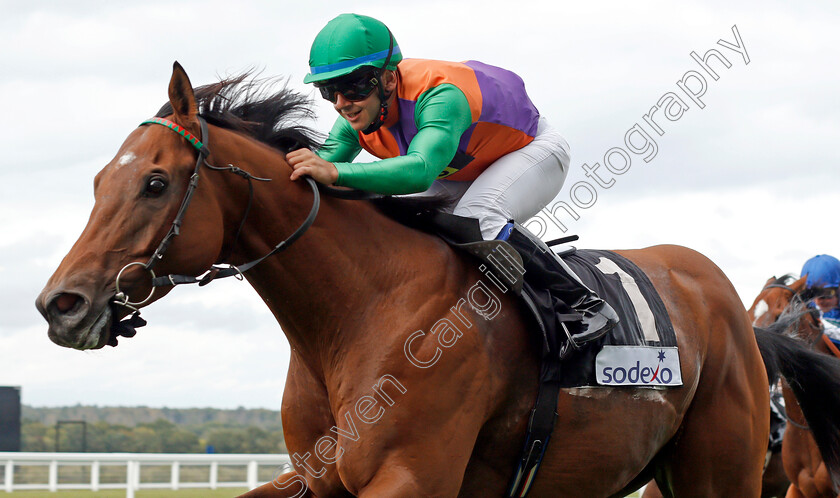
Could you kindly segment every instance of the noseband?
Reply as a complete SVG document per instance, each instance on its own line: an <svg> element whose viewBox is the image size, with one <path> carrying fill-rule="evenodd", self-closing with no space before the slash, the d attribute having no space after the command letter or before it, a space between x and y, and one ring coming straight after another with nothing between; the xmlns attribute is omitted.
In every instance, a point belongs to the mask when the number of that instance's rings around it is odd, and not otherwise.
<svg viewBox="0 0 840 498"><path fill-rule="evenodd" d="M232 165L221 167L214 166L207 161L210 151L206 143L209 137L206 121L202 117L197 116L200 125L201 133L204 143L182 127L171 121L161 118L152 118L141 123L141 125L156 124L164 126L174 131L186 139L198 152L195 168L177 214L168 232L147 262L131 262L124 266L118 274L115 282L116 292L113 303L134 310L135 318L139 313L138 307L149 302L153 296L156 288L197 282L201 287L215 279L233 276L242 280L244 273L267 258L287 248L295 241L312 225L318 212L320 201L318 187L314 180L308 176L304 177L312 189L314 195L312 207L306 219L290 236L275 246L270 252L259 258L239 266L228 264L222 266L214 265L200 276L182 275L174 275L156 276L153 269L156 263L163 258L164 254L172 241L180 232L182 222L198 184L200 170L202 165L214 171L228 171L244 178L249 181L249 200L235 237L234 246L247 219L253 198L253 185L251 180L264 181L271 181L270 179L256 177L245 171ZM149 295L143 301L131 302L126 294L120 289L120 279L124 271L133 266L141 266L152 275L152 288Z"/></svg>

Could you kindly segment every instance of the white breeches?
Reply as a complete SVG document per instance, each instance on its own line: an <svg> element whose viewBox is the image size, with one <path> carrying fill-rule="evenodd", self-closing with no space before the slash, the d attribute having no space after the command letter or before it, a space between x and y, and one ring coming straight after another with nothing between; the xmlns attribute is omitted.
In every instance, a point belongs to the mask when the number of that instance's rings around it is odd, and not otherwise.
<svg viewBox="0 0 840 498"><path fill-rule="evenodd" d="M569 145L565 139L541 117L536 136L531 143L498 159L471 182L438 180L425 192L413 195L434 195L442 192L460 199L451 212L455 215L478 218L484 240L493 240L506 223L512 219L521 224L530 219L558 195L568 172L570 163Z"/></svg>

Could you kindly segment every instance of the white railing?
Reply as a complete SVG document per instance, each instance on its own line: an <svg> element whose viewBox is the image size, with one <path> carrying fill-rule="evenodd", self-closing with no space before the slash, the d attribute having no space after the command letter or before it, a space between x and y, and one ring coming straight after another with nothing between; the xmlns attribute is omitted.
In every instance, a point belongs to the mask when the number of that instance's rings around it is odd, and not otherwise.
<svg viewBox="0 0 840 498"><path fill-rule="evenodd" d="M88 489L92 491L103 489L126 489L126 498L133 498L135 490L144 489L217 488L240 487L254 488L259 485L258 474L260 465L273 468L273 477L284 466L291 463L288 455L250 454L167 454L145 453L52 453L30 452L0 452L0 466L4 466L3 490L9 493L19 490L47 490L51 492L69 489ZM46 483L23 483L17 485L14 481L15 469L29 466L48 466L48 479ZM90 466L90 483L58 483L59 469L61 465L78 466ZM170 480L166 482L141 482L141 465L170 466ZM209 466L209 480L205 482L185 482L181 480L181 464L193 466ZM126 470L126 482L114 483L100 483L100 473L102 466L123 466ZM218 481L219 466L246 466L246 481Z"/></svg>

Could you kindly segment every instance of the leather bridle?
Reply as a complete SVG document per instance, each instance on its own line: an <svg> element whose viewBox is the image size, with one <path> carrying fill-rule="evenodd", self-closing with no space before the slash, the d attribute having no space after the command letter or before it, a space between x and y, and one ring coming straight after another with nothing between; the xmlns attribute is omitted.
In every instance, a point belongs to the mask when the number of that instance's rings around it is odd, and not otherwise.
<svg viewBox="0 0 840 498"><path fill-rule="evenodd" d="M796 295L797 291L791 287L783 284L777 284L773 283L775 284L770 284L765 286L762 290L762 292L770 288L781 288L786 290L790 292L794 295Z"/></svg>
<svg viewBox="0 0 840 498"><path fill-rule="evenodd" d="M124 266L118 274L115 282L116 292L113 303L134 310L135 317L139 312L138 308L151 300L157 287L173 286L182 284L197 283L201 286L205 285L216 279L234 276L242 280L244 273L269 257L286 249L304 233L313 223L319 210L320 198L317 183L309 176L304 177L312 189L314 195L312 206L308 215L299 227L288 237L263 256L244 264L237 266L231 264L213 265L200 276L170 274L163 276L156 276L153 269L157 262L161 260L173 239L179 234L183 219L198 185L201 166L217 171L228 171L244 178L249 181L249 200L235 237L237 241L247 219L254 195L252 180L263 181L271 181L270 179L257 177L235 166L217 167L207 161L210 151L207 145L209 137L206 121L202 117L198 116L203 142L182 127L171 121L157 117L144 121L140 125L153 124L163 125L179 134L198 150L198 155L193 173L177 214L169 230L147 262L131 262ZM152 275L152 288L148 296L143 301L131 302L126 294L120 289L120 279L124 271L133 266L141 266Z"/></svg>

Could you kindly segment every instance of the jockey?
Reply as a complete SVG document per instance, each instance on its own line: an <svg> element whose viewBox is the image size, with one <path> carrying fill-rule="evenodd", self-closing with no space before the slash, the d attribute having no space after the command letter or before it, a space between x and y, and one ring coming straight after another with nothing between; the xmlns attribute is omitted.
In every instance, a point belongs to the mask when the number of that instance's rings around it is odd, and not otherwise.
<svg viewBox="0 0 840 498"><path fill-rule="evenodd" d="M507 239L523 256L527 273L529 260L553 270L565 290L555 294L582 318L565 331L576 345L601 336L619 321L611 307L588 289L546 245L519 224L531 218L559 193L569 167L569 147L565 139L541 117L527 95L521 78L509 71L473 60L461 63L403 58L399 45L385 24L370 17L345 13L330 21L317 35L310 50L310 72L303 81L314 84L339 114L324 146L316 153L305 148L288 153L287 160L294 169L291 180L307 175L320 182L391 195L403 194L444 195L459 199L451 214L477 219L484 240ZM364 149L381 160L365 163L351 162Z"/></svg>
<svg viewBox="0 0 840 498"><path fill-rule="evenodd" d="M836 344L840 344L840 305L838 305L838 287L840 287L840 260L829 255L818 255L808 260L802 268L801 276L807 276L806 285L814 297L814 305L819 311L825 334Z"/></svg>

